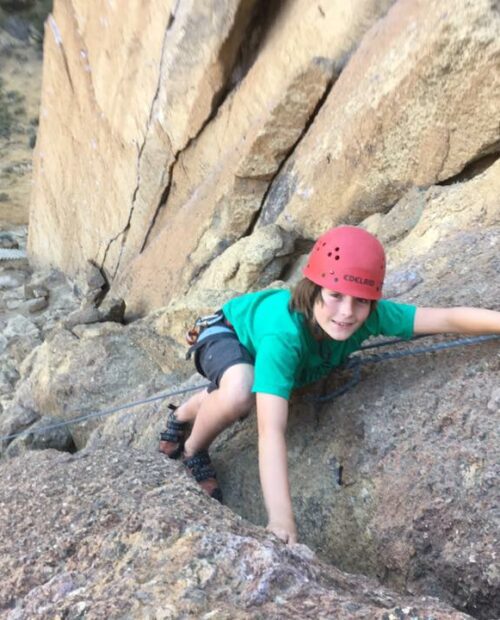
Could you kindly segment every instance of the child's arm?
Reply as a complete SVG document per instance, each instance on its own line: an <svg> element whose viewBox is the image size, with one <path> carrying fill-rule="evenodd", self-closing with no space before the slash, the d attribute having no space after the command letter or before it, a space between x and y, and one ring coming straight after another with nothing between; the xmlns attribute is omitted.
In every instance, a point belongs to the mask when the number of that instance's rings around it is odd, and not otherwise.
<svg viewBox="0 0 500 620"><path fill-rule="evenodd" d="M478 334L500 334L500 312L485 309L464 307L444 308L430 308L420 307L416 310L414 326L414 334L420 334L443 333L460 333L473 335Z"/></svg>
<svg viewBox="0 0 500 620"><path fill-rule="evenodd" d="M288 476L287 449L285 435L288 416L288 401L281 397L269 394L257 393L257 411L259 446L259 467L261 484L268 516L268 529L283 541L290 544L298 541L289 488Z"/></svg>

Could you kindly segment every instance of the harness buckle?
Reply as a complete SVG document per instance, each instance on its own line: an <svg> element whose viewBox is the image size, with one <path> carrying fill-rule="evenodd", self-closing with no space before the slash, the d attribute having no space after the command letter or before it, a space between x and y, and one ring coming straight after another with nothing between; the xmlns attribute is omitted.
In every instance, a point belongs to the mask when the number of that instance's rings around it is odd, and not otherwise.
<svg viewBox="0 0 500 620"><path fill-rule="evenodd" d="M197 318L192 328L186 332L186 341L189 346L193 346L197 342L200 335L203 330L211 326L224 320L224 316L221 310L213 314Z"/></svg>

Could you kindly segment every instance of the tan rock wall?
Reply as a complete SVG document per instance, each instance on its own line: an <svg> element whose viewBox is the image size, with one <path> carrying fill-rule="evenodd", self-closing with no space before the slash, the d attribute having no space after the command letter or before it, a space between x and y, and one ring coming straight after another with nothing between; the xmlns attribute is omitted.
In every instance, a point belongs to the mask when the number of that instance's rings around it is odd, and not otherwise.
<svg viewBox="0 0 500 620"><path fill-rule="evenodd" d="M174 169L169 193L151 233L151 239L145 250L118 280L116 287L119 293L126 296L130 309L141 312L163 304L174 294L181 294L214 257L248 231L268 189L270 181L300 138L339 71L346 55L359 41L366 30L391 3L362 0L352 3L334 2L320 11L316 5L305 0L295 0L284 5L266 35L255 62L241 83L222 106L215 118L192 145L182 153Z"/></svg>
<svg viewBox="0 0 500 620"><path fill-rule="evenodd" d="M262 211L262 223L275 222L301 236L313 238L333 224L346 221L358 222L368 214L385 210L393 204L412 186L428 186L456 175L471 161L499 149L500 133L497 110L500 106L500 73L498 69L498 55L500 51L500 15L489 0L468 1L400 0L368 34L333 88L311 127L285 168L274 182Z"/></svg>
<svg viewBox="0 0 500 620"><path fill-rule="evenodd" d="M35 156L35 185L32 200L29 248L34 261L41 264L52 263L73 274L86 258L102 265L110 279L116 272L129 234L131 247L140 249L168 179L169 169L178 152L199 130L211 112L213 99L222 87L242 31L230 36L239 7L238 18L246 20L253 2L232 0L221 3L134 1L123 14L115 3L55 1L53 14L48 21L45 51L40 137Z"/></svg>
<svg viewBox="0 0 500 620"><path fill-rule="evenodd" d="M130 318L203 290L244 290L265 285L292 263L296 254L317 234L338 222L359 222L370 215L385 213L410 190L453 179L470 163L498 150L500 16L489 0L382 0L333 1L323 6L303 0L294 0L271 7L257 0L226 0L221 3L135 1L124 15L111 2L99 11L95 2L57 0L47 28L41 122L35 161L35 183L32 200L29 250L35 264L53 264L73 274L89 259L101 265L112 286L112 292L126 298Z"/></svg>
<svg viewBox="0 0 500 620"><path fill-rule="evenodd" d="M56 265L66 271L75 273L85 257L94 259L99 255L105 254L109 238L116 235L124 228L137 181L136 162L138 150L144 139L152 99L156 93L159 71L158 61L173 2L146 1L129 3L126 20L122 19L115 3L104 3L97 11L95 3L55 0L53 13L47 20L44 48L43 86L38 141L34 158L34 186L30 215L29 251L35 263ZM146 105L139 104L139 94Z"/></svg>

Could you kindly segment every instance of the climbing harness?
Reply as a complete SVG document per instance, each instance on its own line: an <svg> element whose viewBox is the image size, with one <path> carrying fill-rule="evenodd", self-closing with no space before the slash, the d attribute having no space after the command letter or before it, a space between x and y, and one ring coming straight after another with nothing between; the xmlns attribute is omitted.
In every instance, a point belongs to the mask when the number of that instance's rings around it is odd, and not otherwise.
<svg viewBox="0 0 500 620"><path fill-rule="evenodd" d="M205 339L207 336L225 332L233 332L232 328L229 322L225 318L221 310L216 312L216 313L202 317L197 318L193 326L186 334L186 341L190 348L186 356L188 360L192 352L191 348L195 346L201 338Z"/></svg>
<svg viewBox="0 0 500 620"><path fill-rule="evenodd" d="M228 336L235 338L234 328L225 317L221 309L216 313L196 319L194 326L186 333L186 342L190 345L186 355L186 360L190 359L194 353L194 364L199 374L205 376L199 361L199 353L202 346L217 338Z"/></svg>
<svg viewBox="0 0 500 620"><path fill-rule="evenodd" d="M361 376L361 367L365 365L395 359L463 346L479 344L486 342L500 339L500 335L484 335L486 336L471 337L439 343L423 347L418 347L403 351L385 352L366 356L354 355L335 371L346 370L354 372L352 378L345 384L336 390L323 396L314 396L311 400L318 405L328 402L342 395L359 383ZM210 383L206 383L160 394L136 401L127 403L104 410L77 417L37 429L29 429L8 435L0 436L0 442L9 441L21 436L44 432L84 422L91 419L101 418L125 410L186 393L203 389L209 387ZM365 345L359 349L359 352L391 345L401 342L403 339L391 339L382 342ZM411 341L430 336L423 335L414 337Z"/></svg>

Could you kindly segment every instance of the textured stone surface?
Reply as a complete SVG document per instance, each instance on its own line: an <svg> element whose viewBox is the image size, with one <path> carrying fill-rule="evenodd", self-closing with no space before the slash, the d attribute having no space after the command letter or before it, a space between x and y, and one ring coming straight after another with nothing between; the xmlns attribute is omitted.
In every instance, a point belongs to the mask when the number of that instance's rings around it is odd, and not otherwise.
<svg viewBox="0 0 500 620"><path fill-rule="evenodd" d="M391 0L358 0L348 6L339 1L325 8L300 0L273 9L264 7L269 23L247 26L255 3L251 0L228 0L220 4L137 2L120 18L110 4L101 15L89 2L56 3L46 35L41 123L35 159L35 182L31 213L30 252L37 264L53 264L74 274L87 258L101 264L110 280L119 272L123 290L162 278L162 286L145 287L149 294L128 292L127 303L136 313L141 305L158 306L157 296L167 302L166 291L173 290L180 276L184 285L224 247L239 237L249 226L272 177L303 132L348 54L374 20L390 6ZM129 264L150 236L156 247L138 260L131 277ZM237 65L236 56L239 49L243 60ZM238 84L224 101L225 93ZM218 114L207 124L219 106Z"/></svg>
<svg viewBox="0 0 500 620"><path fill-rule="evenodd" d="M270 284L276 277L295 282L312 237L338 221L361 221L387 244L389 271L385 293L418 304L476 304L498 309L499 239L498 87L499 13L489 0L398 0L383 20L391 1L254 3L250 0L220 2L207 20L213 3L133 1L125 14L111 1L96 11L94 2L56 0L46 39L47 57L30 235L31 253L39 263L55 263L78 275L73 292L53 274L1 273L11 285L1 290L0 434L28 430L23 436L5 445L0 469L0 493L8 504L9 528L0 524L3 617L154 617L160 608L165 617L457 618L461 616L420 600L402 600L353 577L338 600L341 577L300 551L295 555L197 493L176 465L157 459L157 436L165 421L165 402L155 401L82 426L47 430L47 425L157 392L161 388L191 387L199 382L182 359L184 333L197 315L210 313L236 293ZM401 592L432 594L484 620L500 616L498 560L498 342L381 364L365 369L361 385L319 413L299 395L293 400L289 431L292 489L301 540L341 569L369 574ZM258 524L265 522L258 484L255 419L251 416L219 438L212 452L228 506ZM155 313L132 325L72 323L71 333L53 326L78 306L111 310L114 294L129 300L129 318L155 307ZM16 311L28 314L26 297L43 286L49 293L49 308L24 319L12 319ZM87 445L82 455L24 454L50 446L70 452ZM322 387L329 390L348 378L340 374ZM98 268L89 282L87 258Z"/></svg>
<svg viewBox="0 0 500 620"><path fill-rule="evenodd" d="M218 290L223 289L229 289L239 292L244 292L259 286L263 287L280 278L284 266L288 264L294 248L293 239L277 226L271 225L261 229L249 237L245 237L236 242L224 253L212 261L210 265L197 282L197 288Z"/></svg>
<svg viewBox="0 0 500 620"><path fill-rule="evenodd" d="M434 594L484 619L498 608L498 578L494 566L497 491L491 482L496 474L495 447L498 443L498 344L491 344L377 366L365 372L363 384L317 416L312 407L298 401L293 404L289 436L294 500L302 540L341 568L377 576L397 588ZM200 287L141 321L127 325L82 325L54 334L24 363L14 399L4 404L1 433L23 430L45 415L66 419L154 393L167 386L180 387L177 379L193 368L182 362L182 341L195 316L211 313L239 290L256 285L255 275L268 269L270 256L285 251L284 259L290 259L289 237L272 224L243 239L206 269L200 279ZM410 191L386 214L370 220L368 224L387 244L389 269L386 294L423 305L474 304L497 308L499 227L498 184L499 162L493 162L481 173L449 185ZM264 518L258 483L255 429L253 418L232 428L215 446L214 455L228 506L260 524ZM156 402L69 430L76 444L122 441L148 451L156 451L158 433L165 423L165 403ZM5 451L11 455L36 446L29 437L13 441ZM5 367L4 384L19 380ZM198 385L202 380L194 376L186 386Z"/></svg>
<svg viewBox="0 0 500 620"><path fill-rule="evenodd" d="M425 262L425 255L436 245L442 244L447 236L460 231L473 231L485 227L500 227L500 206L498 202L498 196L500 192L500 160L498 160L481 174L466 182L453 184L448 186L431 188L426 192L417 192L406 208L404 199L382 218L376 233L385 244L399 236L400 243L396 244L389 251L389 266L410 262ZM397 233L399 228L403 228L407 234L402 235ZM410 221L403 213L410 213Z"/></svg>
<svg viewBox="0 0 500 620"><path fill-rule="evenodd" d="M435 353L366 367L361 384L319 412L299 398L292 406L288 436L291 480L301 539L342 569L375 575L394 586L434 594L483 619L500 615L497 532L500 525L497 508L500 498L497 486L500 409L498 405L499 340L486 344ZM451 204L466 206L467 190L461 203L456 187L443 188L439 200L429 199L420 221L407 237L415 236L415 253L406 250L406 238L388 251L396 270L389 272L389 287L399 300L426 305L477 305L498 309L499 225L481 230L456 231L445 216ZM227 504L256 523L266 522L261 501L248 502L249 487L252 498L258 497L256 432L253 418L233 428L214 453ZM312 393L334 390L352 377L342 373L324 386L317 386ZM437 227L443 237L427 247L426 238ZM480 177L470 182L470 189L479 185ZM419 238L422 243L422 255L418 248Z"/></svg>
<svg viewBox="0 0 500 620"><path fill-rule="evenodd" d="M178 153L199 131L212 112L212 103L223 89L242 35L235 24L236 14L244 19L253 3L249 0L202 3L190 2L135 1L122 13L116 5L82 1L64 2L56 0L47 28L39 139L34 159L35 185L32 199L30 249L38 263L53 264L73 273L88 259L95 260L112 277L116 272L123 252L140 250L168 180L169 171Z"/></svg>
<svg viewBox="0 0 500 620"><path fill-rule="evenodd" d="M457 175L470 162L490 152L498 151L500 131L494 110L499 108L499 87L498 58L500 47L500 14L491 1L399 0L369 32L332 89L309 131L272 185L260 217L263 223L275 222L303 237L313 238L336 222L358 222L369 214L387 209L413 186L428 186Z"/></svg>
<svg viewBox="0 0 500 620"><path fill-rule="evenodd" d="M137 313L166 304L174 291L185 291L215 257L251 229L272 178L301 137L342 66L346 55L357 45L365 31L391 5L390 1L359 0L352 3L332 2L322 7L305 0L295 0L281 5L271 17L254 63L221 107L217 115L186 151L181 154L175 167L168 193L152 229L146 249L118 279L116 286L119 294L125 297L130 312ZM164 284L160 288L152 284L159 280Z"/></svg>
<svg viewBox="0 0 500 620"><path fill-rule="evenodd" d="M137 399L151 394L172 383L173 379L169 375L175 362L173 350L168 339L160 340L155 330L139 322L129 328L115 323L104 323L88 326L82 325L71 332L64 329L55 330L24 362L21 371L21 379L13 401L0 418L0 434L9 433L26 428L22 417L25 411L35 411L39 417L43 415L63 419L68 419L97 412L131 399L133 395ZM100 420L92 419L84 423L71 428L71 432L75 445L81 449ZM13 427L13 412L18 407L21 413L17 429Z"/></svg>
<svg viewBox="0 0 500 620"><path fill-rule="evenodd" d="M399 596L362 577L347 575L318 561L305 546L288 548L202 494L179 465L158 455L139 453L123 445L85 451L73 456L47 451L12 460L0 467L0 576L2 580L0 617L10 620L38 617L133 618L264 618L413 619L458 620L467 617L431 599Z"/></svg>

